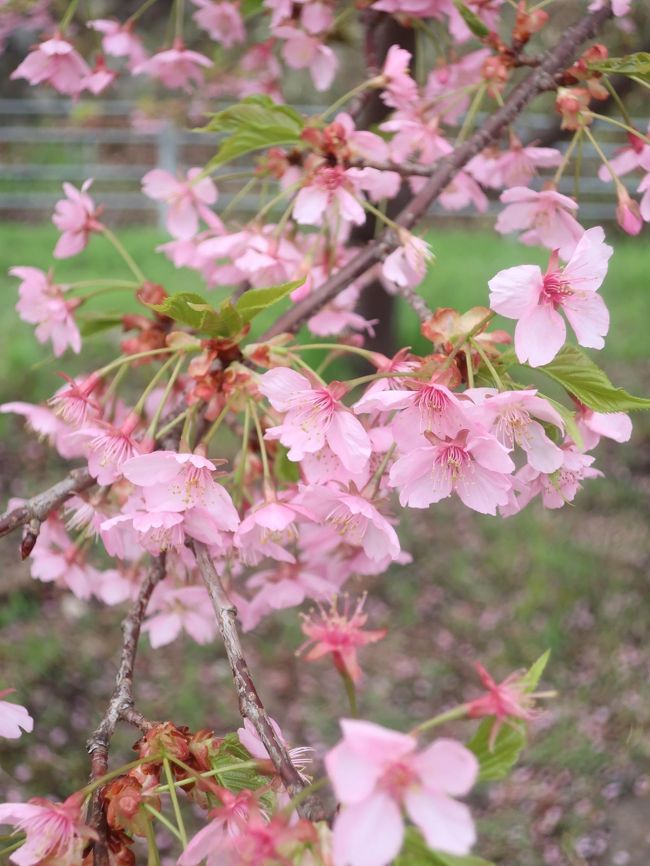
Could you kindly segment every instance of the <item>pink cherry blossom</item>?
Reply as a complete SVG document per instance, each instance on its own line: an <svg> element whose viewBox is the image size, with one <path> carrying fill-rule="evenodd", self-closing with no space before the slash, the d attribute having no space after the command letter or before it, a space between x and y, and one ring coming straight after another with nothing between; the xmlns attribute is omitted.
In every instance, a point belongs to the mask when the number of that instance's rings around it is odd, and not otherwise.
<svg viewBox="0 0 650 866"><path fill-rule="evenodd" d="M91 395L101 382L101 377L95 373L91 373L86 379L78 382L63 374L64 378L68 379L68 384L59 390L48 401L56 415L60 416L65 422L73 427L83 427L88 420L97 416L100 410L99 406L91 399Z"/></svg>
<svg viewBox="0 0 650 866"><path fill-rule="evenodd" d="M567 259L572 255L584 231L573 215L579 207L574 200L553 190L538 192L519 186L506 190L499 199L507 206L498 216L495 228L500 234L508 234L514 232L524 232L518 238L525 245L541 245L549 249L559 249L562 258Z"/></svg>
<svg viewBox="0 0 650 866"><path fill-rule="evenodd" d="M256 565L267 556L282 562L293 563L296 559L287 548L297 537L298 533L296 522L300 510L291 504L277 501L269 501L261 504L250 510L246 515L239 526L234 544L240 549L242 561L249 565Z"/></svg>
<svg viewBox="0 0 650 866"><path fill-rule="evenodd" d="M455 492L466 506L481 513L496 514L497 505L506 505L511 484L510 474L514 469L514 465L505 448L493 436L463 432L456 439L444 441L436 440L430 433L431 443L413 450L399 457L390 469L390 484L399 490L401 505L416 508L424 508L449 496Z"/></svg>
<svg viewBox="0 0 650 866"><path fill-rule="evenodd" d="M343 805L333 825L333 866L385 866L398 855L404 838L404 823L402 808L421 831L429 847L460 856L468 854L475 840L475 830L469 809L454 798L468 793L477 778L478 762L475 756L455 740L440 738L419 752L414 736L396 732L366 721L344 719L340 722L344 739L325 755L325 765L338 799Z"/></svg>
<svg viewBox="0 0 650 866"><path fill-rule="evenodd" d="M70 539L62 524L56 518L49 518L42 526L37 540L30 557L31 574L33 578L46 582L52 582L61 587L71 590L76 597L82 600L88 600L94 592L95 587L99 580L99 572L86 562L84 551Z"/></svg>
<svg viewBox="0 0 650 866"><path fill-rule="evenodd" d="M358 199L359 193L359 186L351 169L345 169L340 165L332 167L324 166L317 169L297 194L293 208L293 217L301 225L322 225L325 218L329 216L331 209L335 207L341 219L359 225L363 224L366 218L364 210Z"/></svg>
<svg viewBox="0 0 650 866"><path fill-rule="evenodd" d="M285 25L274 29L274 35L285 41L282 50L282 56L289 67L296 70L308 69L310 73L314 87L319 91L324 91L330 88L339 64L336 55L329 46L324 44L321 36L315 36L291 25Z"/></svg>
<svg viewBox="0 0 650 866"><path fill-rule="evenodd" d="M445 210L458 211L470 206L474 207L479 213L483 213L487 210L489 203L487 198L480 186L468 172L460 171L449 185L444 189L439 198L439 202ZM411 185L414 189L422 183L423 178L412 178Z"/></svg>
<svg viewBox="0 0 650 866"><path fill-rule="evenodd" d="M35 336L40 343L51 341L55 357L60 357L69 346L77 355L81 350L81 336L72 314L78 303L78 299L65 300L63 287L53 283L50 276L37 268L29 267L14 267L8 272L22 281L19 287L19 300L15 308L23 321L38 325L35 331Z"/></svg>
<svg viewBox="0 0 650 866"><path fill-rule="evenodd" d="M473 159L466 168L479 183L494 189L518 187L526 187L536 174L538 168L546 168L558 166L562 160L562 153L554 148L523 146L518 139L512 138L510 145L510 149L504 152L485 151Z"/></svg>
<svg viewBox="0 0 650 866"><path fill-rule="evenodd" d="M102 34L102 48L105 54L114 57L124 57L128 58L129 67L132 69L146 59L146 52L139 37L133 32L132 27L128 22L123 25L117 21L109 19L96 19L87 22L88 27Z"/></svg>
<svg viewBox="0 0 650 866"><path fill-rule="evenodd" d="M213 0L192 0L199 7L192 17L199 27L206 31L214 40L222 44L225 48L229 48L236 44L243 42L245 38L245 30L238 4L230 2L213 2Z"/></svg>
<svg viewBox="0 0 650 866"><path fill-rule="evenodd" d="M346 469L360 471L368 461L372 450L370 440L365 430L349 409L340 402L346 389L339 382L314 388L306 377L292 370L284 368L275 368L264 374L259 381L260 392L268 399L275 410L286 413L281 425L267 430L267 438L277 438L289 449L288 458L293 461L299 461L307 454L317 453L327 443Z"/></svg>
<svg viewBox="0 0 650 866"><path fill-rule="evenodd" d="M98 95L111 86L118 76L117 72L107 66L103 55L97 55L94 68L82 79L83 89L89 91L94 95Z"/></svg>
<svg viewBox="0 0 650 866"><path fill-rule="evenodd" d="M133 530L137 543L154 556L171 549L181 549L185 542L184 522L183 517L180 513L160 510L150 511L145 509L131 511L125 514L121 514L103 521L99 527L108 552L115 556L119 556L126 548L117 539L127 526Z"/></svg>
<svg viewBox="0 0 650 866"><path fill-rule="evenodd" d="M198 232L200 218L210 222L212 213L208 206L214 204L218 196L217 189L210 177L202 177L202 169L197 167L189 170L185 181L180 181L164 169L153 169L142 177L142 185L144 194L155 200L166 202L169 206L166 223L169 233L174 237L180 239L189 239Z"/></svg>
<svg viewBox="0 0 650 866"><path fill-rule="evenodd" d="M86 247L92 233L102 231L103 227L97 218L100 212L96 207L93 200L87 192L93 181L89 179L83 183L81 190L66 182L62 185L67 198L59 200L56 205L52 221L57 228L62 233L57 243L53 254L55 258L64 259L76 255Z"/></svg>
<svg viewBox="0 0 650 866"><path fill-rule="evenodd" d="M53 803L43 799L34 799L27 803L10 803L0 804L0 824L12 824L18 831L26 833L26 839L22 846L10 855L9 859L18 866L38 866L38 864L50 863L59 866L74 866L81 861L87 840L96 838L96 833L84 823L81 814L83 795L74 793L62 803Z"/></svg>
<svg viewBox="0 0 650 866"><path fill-rule="evenodd" d="M429 432L441 438L456 436L460 430L469 426L463 402L443 384L434 380L427 382L400 378L393 380L391 388L378 391L372 388L354 405L355 413L401 410L392 422L391 427L399 447L410 448L413 433L423 434ZM408 385L408 390L403 388L403 384Z"/></svg>
<svg viewBox="0 0 650 866"><path fill-rule="evenodd" d="M23 416L29 428L48 441L64 459L71 459L84 456L84 451L81 445L71 436L72 428L58 417L52 410L46 407L17 401L0 405L0 413L15 413Z"/></svg>
<svg viewBox="0 0 650 866"><path fill-rule="evenodd" d="M47 83L60 93L75 97L79 95L83 88L83 80L90 72L89 67L77 52L71 43L58 34L44 41L34 48L10 76L12 80L24 78L32 85Z"/></svg>
<svg viewBox="0 0 650 866"><path fill-rule="evenodd" d="M183 630L195 641L201 645L210 643L216 637L217 627L207 590L201 586L190 586L174 588L161 583L155 591L150 604L149 615L143 624L143 631L148 633L152 647L156 648L172 643Z"/></svg>
<svg viewBox="0 0 650 866"><path fill-rule="evenodd" d="M182 40L177 39L171 49L164 50L137 64L132 70L134 75L145 74L160 80L167 87L171 89L179 88L190 92L192 83L199 85L203 83L204 77L202 68L209 68L214 65L209 58L197 52L186 49Z"/></svg>
<svg viewBox="0 0 650 866"><path fill-rule="evenodd" d="M34 721L25 707L10 701L2 700L9 694L13 693L16 690L11 689L0 690L0 737L4 737L10 739L17 739L21 736L22 732L31 732L33 729Z"/></svg>
<svg viewBox="0 0 650 866"><path fill-rule="evenodd" d="M386 257L382 267L383 276L399 286L415 287L423 280L426 273L428 263L433 260L434 256L428 243L406 232L400 239L401 243L395 250Z"/></svg>
<svg viewBox="0 0 650 866"><path fill-rule="evenodd" d="M256 572L246 582L247 590L254 593L250 600L237 595L236 602L243 630L248 631L256 627L262 619L276 611L300 606L308 597L317 601L332 598L340 588L340 584L330 577L322 574L322 569L316 568L300 561L278 563L274 568Z"/></svg>
<svg viewBox="0 0 650 866"><path fill-rule="evenodd" d="M539 366L550 362L565 342L566 328L559 311L564 312L576 335L579 345L597 349L602 348L609 328L609 313L601 297L596 293L605 277L612 248L604 243L604 230L600 227L595 227L585 232L564 268L559 266L557 252L552 254L545 275L538 266L523 265L501 271L489 281L491 308L505 317L518 320L515 332L515 349L518 359L533 366Z"/></svg>
<svg viewBox="0 0 650 866"><path fill-rule="evenodd" d="M355 608L350 612L349 599L345 598L343 610L339 611L337 601L332 602L329 611L319 604L318 610L302 617L302 630L308 639L297 652L302 653L309 648L305 656L306 660L313 661L331 653L336 668L356 684L360 682L362 675L357 656L358 648L383 640L387 629L371 630L364 629L368 615L362 612L366 598L364 594L359 600Z"/></svg>
<svg viewBox="0 0 650 866"><path fill-rule="evenodd" d="M395 561L400 555L400 545L396 532L388 521L370 501L353 491L346 491L333 486L330 487L320 485L305 488L299 495L297 501L304 505L321 521L331 525L348 544L362 547L369 558L382 561L386 556Z"/></svg>
<svg viewBox="0 0 650 866"><path fill-rule="evenodd" d="M630 13L632 0L612 0L611 5L614 16L622 16ZM589 6L589 11L593 12L603 8L606 4L606 0L593 0Z"/></svg>
<svg viewBox="0 0 650 866"><path fill-rule="evenodd" d="M556 472L549 474L539 472L529 465L524 466L517 473L513 480L515 487L519 492L514 501L510 501L507 507L501 510L504 516L509 516L524 508L536 495L541 495L543 506L550 509L562 508L567 502L572 502L581 487L581 482L585 479L599 477L603 474L592 467L595 457L581 452L572 444L563 445L564 460L561 467Z"/></svg>
<svg viewBox="0 0 650 866"><path fill-rule="evenodd" d="M608 438L619 443L630 441L632 433L632 422L629 416L625 412L602 413L596 412L583 405L579 405L576 414L576 421L582 437L584 450L589 451L596 447L602 437Z"/></svg>
<svg viewBox="0 0 650 866"><path fill-rule="evenodd" d="M253 793L247 789L234 794L225 788L221 788L218 795L221 800L221 805L209 813L210 822L191 839L178 861L178 866L197 866L205 860L207 866L223 866L228 862L234 838L246 832L251 806L253 802Z"/></svg>
<svg viewBox="0 0 650 866"><path fill-rule="evenodd" d="M639 205L636 201L633 200L625 188L620 183L617 187L617 201L616 216L619 226L628 234L634 236L638 235L641 231L643 227L643 219Z"/></svg>
<svg viewBox="0 0 650 866"><path fill-rule="evenodd" d="M391 45L387 53L381 77L386 88L382 92L382 99L389 107L404 110L410 108L417 98L417 85L408 72L411 60L411 54L397 45Z"/></svg>
<svg viewBox="0 0 650 866"><path fill-rule="evenodd" d="M602 164L598 172L599 179L604 182L610 182L640 168L650 168L650 145L638 135L628 131L627 136L628 144L608 159L608 165ZM610 169L614 171L614 177Z"/></svg>
<svg viewBox="0 0 650 866"><path fill-rule="evenodd" d="M444 156L452 152L453 148L440 129L440 121L437 115L426 112L417 104L407 110L395 112L389 120L381 124L380 130L394 133L390 143L390 153L393 160L399 164L405 163L409 158L416 159L419 163L429 165Z"/></svg>
<svg viewBox="0 0 650 866"><path fill-rule="evenodd" d="M642 195L640 202L640 212L641 216L645 222L650 222L650 173L648 173L642 180L638 188L638 192Z"/></svg>
<svg viewBox="0 0 650 866"><path fill-rule="evenodd" d="M77 435L85 440L88 454L88 468L90 473L97 481L101 485L111 484L122 476L122 467L130 458L141 453L145 445L137 441L133 435L140 421L137 415L130 413L119 428L105 422L98 422L97 426L82 428Z"/></svg>
<svg viewBox="0 0 650 866"><path fill-rule="evenodd" d="M226 489L212 478L217 466L213 462L197 454L168 451L154 451L150 453L132 457L122 465L122 471L125 477L141 489L147 507L153 511L183 512L198 507L212 511L215 520L223 531L235 531L239 524L239 516Z"/></svg>
<svg viewBox="0 0 650 866"><path fill-rule="evenodd" d="M486 690L486 694L469 702L467 706L467 713L470 718L494 717L494 722L490 731L489 745L492 749L502 725L510 720L531 721L538 715L533 709L535 697L527 687L521 673L515 672L498 684L480 663L475 664L480 678Z"/></svg>
<svg viewBox="0 0 650 866"><path fill-rule="evenodd" d="M304 771L312 762L313 748L300 746L290 748L279 725L274 719L270 718L271 725L278 739L287 749L293 765L305 781L310 781ZM255 727L249 719L244 719L243 726L237 729L237 735L241 744L250 754L254 759L270 761L268 752L261 740Z"/></svg>
<svg viewBox="0 0 650 866"><path fill-rule="evenodd" d="M465 392L478 404L478 421L484 425L489 432L493 433L501 444L511 452L517 444L526 453L529 464L537 470L548 473L556 470L563 464L563 452L547 435L540 421L555 425L560 432L564 432L564 424L560 415L544 398L538 396L535 390L529 390L497 392L492 389L476 389L472 392Z"/></svg>

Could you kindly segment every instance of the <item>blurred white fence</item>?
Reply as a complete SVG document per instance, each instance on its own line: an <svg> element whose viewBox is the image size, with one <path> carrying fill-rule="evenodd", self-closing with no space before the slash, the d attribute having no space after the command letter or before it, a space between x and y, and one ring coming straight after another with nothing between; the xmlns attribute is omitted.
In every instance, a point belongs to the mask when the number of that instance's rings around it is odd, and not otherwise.
<svg viewBox="0 0 650 866"><path fill-rule="evenodd" d="M142 196L139 180L152 167L161 167L175 174L192 166L205 164L217 148L217 136L180 130L172 121L149 119L137 115L137 104L121 100L97 101L75 104L68 100L35 98L27 100L0 99L0 219L34 219L36 214L46 217L60 195L60 184L66 180L78 184L88 177L95 178L94 195L116 219L153 221L162 219L161 206ZM586 222L611 219L613 215L612 186L599 181L596 175L600 162L591 147L586 143L580 173L581 219ZM517 133L525 141L540 137L557 122L554 114L527 114L524 127L517 127ZM625 143L625 132L599 121L594 127L606 154L610 155ZM220 185L219 209L227 205L244 183L240 180L224 180ZM257 196L242 197L238 207L244 212L253 212L257 205ZM574 192L575 178L570 172L562 181L560 190L569 194ZM315 113L319 106L298 106L304 113ZM250 168L251 162L245 159L237 164L236 170ZM458 213L463 217L479 216L472 208ZM489 206L494 213L500 205L494 199ZM434 217L441 212L435 206L430 216ZM564 150L566 142L555 145Z"/></svg>

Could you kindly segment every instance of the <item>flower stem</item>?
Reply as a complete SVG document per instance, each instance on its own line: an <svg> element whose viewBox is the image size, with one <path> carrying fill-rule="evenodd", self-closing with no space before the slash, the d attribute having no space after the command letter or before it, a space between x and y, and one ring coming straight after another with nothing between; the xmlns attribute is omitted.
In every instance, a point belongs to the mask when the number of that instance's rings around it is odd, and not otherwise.
<svg viewBox="0 0 650 866"><path fill-rule="evenodd" d="M79 0L71 0L65 12L63 17L60 22L59 26L59 30L63 33L67 28L71 21L75 13Z"/></svg>
<svg viewBox="0 0 650 866"><path fill-rule="evenodd" d="M117 236L106 226L102 226L101 231L105 238L110 242L129 268L140 285L146 281L146 277Z"/></svg>
<svg viewBox="0 0 650 866"><path fill-rule="evenodd" d="M557 169L552 182L555 187L558 184L566 169L573 152L582 135L582 128L579 128L572 138L564 154L561 162Z"/></svg>
<svg viewBox="0 0 650 866"><path fill-rule="evenodd" d="M167 757L163 758L163 766L166 779L169 786L169 792L180 837L184 850L187 847L188 841L176 790L169 761Z"/></svg>
<svg viewBox="0 0 650 866"><path fill-rule="evenodd" d="M480 345L475 339L470 338L469 344L477 351L486 367L487 367L499 391L504 391L505 389L502 381L484 349Z"/></svg>
<svg viewBox="0 0 650 866"><path fill-rule="evenodd" d="M471 348L470 350L466 344L463 349L466 361L467 379L469 389L470 388L474 388L474 377L473 362L471 354Z"/></svg>
<svg viewBox="0 0 650 866"><path fill-rule="evenodd" d="M622 129L642 140L646 145L650 145L650 138L628 124L617 120L608 116L593 112L590 112L591 116L596 119L609 123Z"/></svg>
<svg viewBox="0 0 650 866"><path fill-rule="evenodd" d="M143 804L145 810L153 817L162 824L183 844L180 832L162 813L148 803ZM186 843L182 846L186 848Z"/></svg>
<svg viewBox="0 0 650 866"><path fill-rule="evenodd" d="M222 409L208 430L201 439L202 443L207 447L230 409L232 403L234 399L234 395L227 399Z"/></svg>
<svg viewBox="0 0 650 866"><path fill-rule="evenodd" d="M131 24L137 20L143 13L155 3L158 1L156 0L145 0L145 2L126 20L125 25Z"/></svg>
<svg viewBox="0 0 650 866"><path fill-rule="evenodd" d="M378 78L373 78L365 81L356 86L344 94L340 97L320 114L321 119L324 119L335 112L355 96L369 88L373 88L378 86Z"/></svg>
<svg viewBox="0 0 650 866"><path fill-rule="evenodd" d="M178 351L170 347L155 349L120 357L114 360L97 371L97 375L102 377L114 369L123 365L142 358L153 357L162 354L167 354Z"/></svg>
<svg viewBox="0 0 650 866"><path fill-rule="evenodd" d="M263 475L265 486L272 486L272 481L267 452L262 429L258 413L255 405L252 401L249 403L253 420L256 430L259 444L263 470Z"/></svg>
<svg viewBox="0 0 650 866"><path fill-rule="evenodd" d="M160 401L147 431L147 437L154 438L156 433L156 429L165 406L168 400L185 360L185 355L181 354L178 359L175 367L168 381Z"/></svg>
<svg viewBox="0 0 650 866"><path fill-rule="evenodd" d="M135 405L134 410L136 414L141 415L146 401L149 396L156 386L158 382L166 372L172 363L177 359L177 355L171 355L152 377Z"/></svg>
<svg viewBox="0 0 650 866"><path fill-rule="evenodd" d="M417 736L431 729L447 722L452 721L466 717L468 708L468 704L464 704L437 715L415 727L410 732L411 736Z"/></svg>
<svg viewBox="0 0 650 866"><path fill-rule="evenodd" d="M147 866L161 866L160 857L155 838L153 829L153 825L151 821L146 821L146 835L148 851L148 855Z"/></svg>

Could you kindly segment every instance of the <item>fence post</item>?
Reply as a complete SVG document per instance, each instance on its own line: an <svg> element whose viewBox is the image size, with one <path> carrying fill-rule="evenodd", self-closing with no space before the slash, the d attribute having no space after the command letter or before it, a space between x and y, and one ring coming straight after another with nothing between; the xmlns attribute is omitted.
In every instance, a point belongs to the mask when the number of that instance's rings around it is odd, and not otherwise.
<svg viewBox="0 0 650 866"><path fill-rule="evenodd" d="M178 143L176 126L172 120L166 119L162 124L156 137L157 167L166 171L177 177L178 169ZM160 228L165 228L165 221L166 207L164 202L157 202L158 224Z"/></svg>

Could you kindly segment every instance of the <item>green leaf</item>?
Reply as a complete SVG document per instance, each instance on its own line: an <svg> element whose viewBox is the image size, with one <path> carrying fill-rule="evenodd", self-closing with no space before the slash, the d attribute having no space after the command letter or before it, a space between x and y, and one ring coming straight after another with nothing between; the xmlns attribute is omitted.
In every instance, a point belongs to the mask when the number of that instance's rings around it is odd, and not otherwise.
<svg viewBox="0 0 650 866"><path fill-rule="evenodd" d="M549 649L536 660L523 677L521 681L526 692L531 693L535 690L544 672L550 657L551 651Z"/></svg>
<svg viewBox="0 0 650 866"><path fill-rule="evenodd" d="M218 309L213 308L206 299L196 293L182 292L169 296L162 304L150 306L156 311L189 326L194 330L212 337L234 337L241 331L245 323L233 307L229 300L223 302Z"/></svg>
<svg viewBox="0 0 650 866"><path fill-rule="evenodd" d="M650 409L650 399L638 397L630 394L623 389L615 387L604 372L583 352L575 346L566 345L560 351L553 361L548 364L535 368L543 372L561 385L579 401L594 411L606 413L645 409Z"/></svg>
<svg viewBox="0 0 650 866"><path fill-rule="evenodd" d="M237 301L234 307L245 323L250 322L255 316L262 312L275 303L281 300L287 296L293 291L304 283L304 280L297 280L277 286L263 288L251 289L243 293Z"/></svg>
<svg viewBox="0 0 650 866"><path fill-rule="evenodd" d="M646 52L638 52L620 57L608 58L604 60L592 62L588 64L588 68L597 71L610 74L618 74L627 76L650 84L650 53Z"/></svg>
<svg viewBox="0 0 650 866"><path fill-rule="evenodd" d="M413 827L407 827L403 846L401 852L393 862L393 866L492 866L494 865L481 858L472 855L458 856L429 849L418 830Z"/></svg>
<svg viewBox="0 0 650 866"><path fill-rule="evenodd" d="M489 35L489 29L479 17L460 0L454 0L454 4L467 26L474 36L483 39Z"/></svg>
<svg viewBox="0 0 650 866"><path fill-rule="evenodd" d="M101 314L80 322L79 329L82 336L87 337L104 331L116 326L121 325L123 318L123 314Z"/></svg>
<svg viewBox="0 0 650 866"><path fill-rule="evenodd" d="M480 765L479 781L492 781L501 779L507 776L512 767L516 764L520 754L526 743L525 727L521 724L510 723L502 726L491 750L489 744L490 736L494 722L494 718L487 718L480 725L474 736L466 746L476 755Z"/></svg>
<svg viewBox="0 0 650 866"><path fill-rule="evenodd" d="M304 124L302 116L289 106L275 103L268 95L255 95L246 98L239 103L213 115L209 123L201 131L230 133L222 142L216 155L209 162L207 168L209 170L250 152L275 146L299 144Z"/></svg>

